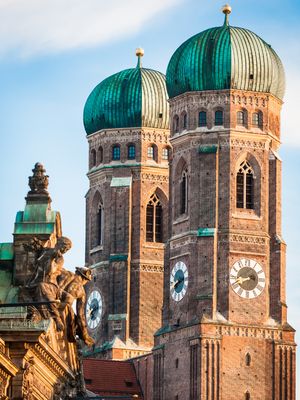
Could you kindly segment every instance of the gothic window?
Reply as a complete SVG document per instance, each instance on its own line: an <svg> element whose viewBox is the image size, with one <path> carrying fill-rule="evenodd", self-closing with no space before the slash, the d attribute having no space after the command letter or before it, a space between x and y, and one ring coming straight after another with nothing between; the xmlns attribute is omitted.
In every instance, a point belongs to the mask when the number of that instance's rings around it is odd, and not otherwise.
<svg viewBox="0 0 300 400"><path fill-rule="evenodd" d="M238 111L237 114L237 125L244 126L246 126L246 112L244 111Z"/></svg>
<svg viewBox="0 0 300 400"><path fill-rule="evenodd" d="M112 149L112 159L115 160L120 160L120 146L118 145L114 145Z"/></svg>
<svg viewBox="0 0 300 400"><path fill-rule="evenodd" d="M185 214L187 211L188 190L188 179L187 170L184 170L181 177L180 186L180 214Z"/></svg>
<svg viewBox="0 0 300 400"><path fill-rule="evenodd" d="M252 114L252 125L255 127L257 127L261 129L263 128L263 116L262 112L256 112Z"/></svg>
<svg viewBox="0 0 300 400"><path fill-rule="evenodd" d="M222 126L223 124L223 111L219 110L218 109L215 113L215 126Z"/></svg>
<svg viewBox="0 0 300 400"><path fill-rule="evenodd" d="M179 132L179 119L178 115L175 115L174 117L173 124L173 128L175 133Z"/></svg>
<svg viewBox="0 0 300 400"><path fill-rule="evenodd" d="M237 208L250 209L254 208L253 194L254 184L253 171L250 165L246 160L240 166L236 178L236 204Z"/></svg>
<svg viewBox="0 0 300 400"><path fill-rule="evenodd" d="M245 362L246 366L250 366L251 364L251 356L248 352L245 357Z"/></svg>
<svg viewBox="0 0 300 400"><path fill-rule="evenodd" d="M206 112L202 111L200 112L199 113L199 127L206 127L207 125L207 116Z"/></svg>
<svg viewBox="0 0 300 400"><path fill-rule="evenodd" d="M146 241L151 242L162 242L162 219L163 213L162 206L158 197L155 193L151 197L146 209Z"/></svg>
<svg viewBox="0 0 300 400"><path fill-rule="evenodd" d="M162 159L164 160L168 160L169 158L169 149L166 147L162 149Z"/></svg>
<svg viewBox="0 0 300 400"><path fill-rule="evenodd" d="M183 115L183 130L186 130L187 128L187 115L185 112Z"/></svg>
<svg viewBox="0 0 300 400"><path fill-rule="evenodd" d="M245 400L251 400L251 397L249 392L247 391L245 394Z"/></svg>
<svg viewBox="0 0 300 400"><path fill-rule="evenodd" d="M101 245L103 241L103 206L100 202L97 213L97 222L96 220L97 225L96 236L97 234L96 241L97 241L96 245Z"/></svg>
<svg viewBox="0 0 300 400"><path fill-rule="evenodd" d="M128 159L131 160L135 159L135 146L134 144L130 144L129 146L128 144Z"/></svg>
<svg viewBox="0 0 300 400"><path fill-rule="evenodd" d="M103 162L103 148L100 146L98 150L98 162L99 164Z"/></svg>
<svg viewBox="0 0 300 400"><path fill-rule="evenodd" d="M91 167L97 166L96 165L96 151L97 150L93 149L91 151Z"/></svg>

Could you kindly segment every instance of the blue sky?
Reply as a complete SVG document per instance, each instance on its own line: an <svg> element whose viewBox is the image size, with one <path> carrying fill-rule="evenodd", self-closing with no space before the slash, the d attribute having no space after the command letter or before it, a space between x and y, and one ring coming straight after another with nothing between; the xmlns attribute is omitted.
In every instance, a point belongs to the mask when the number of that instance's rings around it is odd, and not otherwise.
<svg viewBox="0 0 300 400"><path fill-rule="evenodd" d="M135 48L141 46L145 49L144 66L165 72L169 59L178 46L189 37L207 28L224 23L220 9L224 2L217 0L113 0L109 2L100 0L0 0L0 79L1 83L0 100L1 117L0 121L1 143L0 174L1 183L0 242L12 241L13 224L16 211L24 208L24 197L27 192L27 179L36 160L44 163L50 178L50 191L53 201L53 208L61 211L63 222L63 233L74 241L74 247L66 257L66 265L71 268L84 264L84 229L85 209L84 196L88 188L87 173L87 143L82 122L82 112L86 98L95 85L108 76L123 69L136 65ZM282 147L280 153L283 160L283 235L288 245L287 256L287 286L290 323L300 331L299 309L300 303L298 256L298 227L300 218L296 208L300 197L299 169L300 137L298 115L300 84L299 72L300 58L300 2L296 0L245 0L241 1L233 0L230 4L234 8L229 20L232 25L245 27L257 33L276 50L285 65L287 86L282 118Z"/></svg>

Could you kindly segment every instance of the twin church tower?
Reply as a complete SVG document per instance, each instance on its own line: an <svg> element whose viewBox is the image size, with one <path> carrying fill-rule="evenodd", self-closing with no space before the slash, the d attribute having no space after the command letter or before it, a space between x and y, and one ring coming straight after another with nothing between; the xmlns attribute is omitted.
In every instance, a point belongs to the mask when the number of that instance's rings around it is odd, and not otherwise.
<svg viewBox="0 0 300 400"><path fill-rule="evenodd" d="M142 66L143 49L137 49L137 67L119 72L104 80L90 93L84 109L84 122L89 145L89 190L86 197L86 262L93 270L93 279L87 288L86 316L90 334L96 343L88 356L112 359L128 359L150 353L153 360L153 400L204 400L250 399L295 400L295 352L294 331L287 322L285 254L286 246L281 234L281 160L277 152L280 145L280 116L285 84L283 65L272 47L252 32L229 24L230 6L224 6L225 21L222 26L208 29L190 38L177 49L170 60L166 75Z"/></svg>

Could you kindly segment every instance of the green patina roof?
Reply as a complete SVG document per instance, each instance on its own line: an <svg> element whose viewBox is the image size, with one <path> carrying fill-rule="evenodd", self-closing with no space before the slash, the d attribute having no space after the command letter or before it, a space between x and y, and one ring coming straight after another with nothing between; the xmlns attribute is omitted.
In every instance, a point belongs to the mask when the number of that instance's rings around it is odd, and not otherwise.
<svg viewBox="0 0 300 400"><path fill-rule="evenodd" d="M0 243L0 260L6 261L11 260L14 258L14 254L13 243Z"/></svg>
<svg viewBox="0 0 300 400"><path fill-rule="evenodd" d="M56 223L57 212L50 209L48 204L26 204L24 211L19 211L16 216L15 226L14 230L14 234L50 234L54 232Z"/></svg>
<svg viewBox="0 0 300 400"><path fill-rule="evenodd" d="M186 92L194 91L213 90L236 89L271 93L280 99L284 97L285 79L283 65L274 50L256 34L246 29L230 26L225 23L220 27L215 27L197 34L182 44L174 53L169 63L166 76L168 93L171 98Z"/></svg>
<svg viewBox="0 0 300 400"><path fill-rule="evenodd" d="M133 127L149 127L167 129L169 128L169 109L167 99L167 93L165 80L165 76L160 72L149 69L141 68L139 62L136 68L124 70L109 77L96 86L88 98L85 105L83 119L87 135L103 129Z"/></svg>

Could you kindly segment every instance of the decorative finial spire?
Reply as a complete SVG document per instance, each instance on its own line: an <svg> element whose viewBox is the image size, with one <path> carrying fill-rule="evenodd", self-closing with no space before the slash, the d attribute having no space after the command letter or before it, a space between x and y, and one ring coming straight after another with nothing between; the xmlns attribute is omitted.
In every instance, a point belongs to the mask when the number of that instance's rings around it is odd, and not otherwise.
<svg viewBox="0 0 300 400"><path fill-rule="evenodd" d="M141 59L144 55L144 49L143 49L139 47L139 48L136 49L136 55L138 58L138 62L137 67L141 68L142 67L142 63Z"/></svg>
<svg viewBox="0 0 300 400"><path fill-rule="evenodd" d="M225 15L224 25L229 25L229 15L231 14L232 10L231 6L229 4L225 4L222 8L222 11Z"/></svg>
<svg viewBox="0 0 300 400"><path fill-rule="evenodd" d="M48 178L50 177L44 173L46 172L46 171L41 163L36 163L33 170L32 169L33 175L34 176L29 177L29 186L31 190L28 194L31 195L31 194L44 195L44 194L48 195L48 191L47 190L49 182Z"/></svg>

